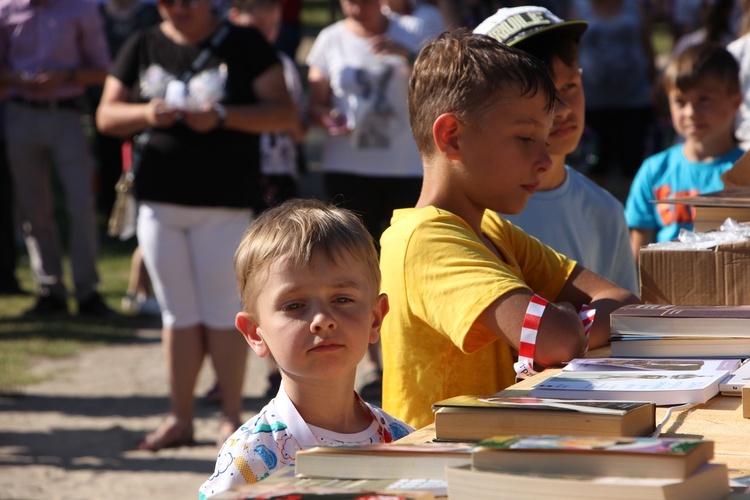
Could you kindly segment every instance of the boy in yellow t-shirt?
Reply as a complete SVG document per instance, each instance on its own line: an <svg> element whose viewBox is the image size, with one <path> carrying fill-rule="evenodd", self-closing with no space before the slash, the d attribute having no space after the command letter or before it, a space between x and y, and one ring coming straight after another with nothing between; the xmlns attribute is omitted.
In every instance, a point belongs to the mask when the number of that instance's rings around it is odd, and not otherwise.
<svg viewBox="0 0 750 500"><path fill-rule="evenodd" d="M494 213L519 213L540 182L540 175L552 166L545 142L551 128L556 97L555 86L543 64L522 51L505 46L492 38L460 30L442 35L426 45L415 62L409 88L409 111L413 133L422 157L425 178L416 208L397 210L381 239L382 290L390 297L391 310L383 323L384 409L413 426L424 426L432 421L431 405L438 400L462 394L491 394L512 384L516 374L531 374L535 367L557 365L584 353L588 338L579 312L586 303L598 311L589 333L591 347L606 345L609 335L609 313L620 305L639 302L634 295L591 272L539 242ZM514 374L514 349L522 354Z"/></svg>

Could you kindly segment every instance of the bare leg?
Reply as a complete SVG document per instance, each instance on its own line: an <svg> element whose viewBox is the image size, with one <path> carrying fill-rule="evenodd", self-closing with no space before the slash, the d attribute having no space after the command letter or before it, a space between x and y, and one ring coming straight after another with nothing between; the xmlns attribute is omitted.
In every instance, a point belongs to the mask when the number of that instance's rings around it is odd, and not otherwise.
<svg viewBox="0 0 750 500"><path fill-rule="evenodd" d="M206 345L204 337L204 328L201 324L189 327L176 329L172 328L164 328L162 341L167 364L171 394L170 409L178 424L186 427L192 425L194 406L194 391L198 375L201 368L206 351Z"/></svg>
<svg viewBox="0 0 750 500"><path fill-rule="evenodd" d="M192 443L193 428L192 424L194 405L194 390L199 372L204 358L206 347L204 336L204 329L200 324L190 327L177 329L167 327L163 329L162 345L168 373L170 392L170 413L166 420L153 432L146 436L138 448L154 451L167 447Z"/></svg>
<svg viewBox="0 0 750 500"><path fill-rule="evenodd" d="M207 329L207 346L221 391L221 403L223 418L220 430L220 437L222 442L241 425L242 395L242 389L247 359L248 346L243 337L234 329Z"/></svg>

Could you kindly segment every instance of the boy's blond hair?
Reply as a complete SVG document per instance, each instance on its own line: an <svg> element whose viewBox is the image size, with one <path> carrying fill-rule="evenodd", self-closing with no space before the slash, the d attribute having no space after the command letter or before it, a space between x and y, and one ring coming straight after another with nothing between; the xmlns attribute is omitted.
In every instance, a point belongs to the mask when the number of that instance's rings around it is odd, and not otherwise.
<svg viewBox="0 0 750 500"><path fill-rule="evenodd" d="M711 76L727 84L727 90L729 94L734 94L740 91L739 72L739 66L735 58L720 44L713 42L705 42L688 47L670 60L665 70L663 79L666 92L668 93L673 90L687 91L695 87L701 79Z"/></svg>
<svg viewBox="0 0 750 500"><path fill-rule="evenodd" d="M465 123L479 119L482 113L496 103L503 93L512 93L516 96L534 96L540 91L548 96L547 109L551 112L556 104L557 96L555 85L543 63L523 51L509 47L486 35L473 34L464 28L437 36L422 49L415 62L409 83L408 105L412 130L417 145L423 158L430 158L435 152L431 126L441 114L450 113Z"/></svg>
<svg viewBox="0 0 750 500"><path fill-rule="evenodd" d="M252 312L262 283L261 276L276 262L282 259L290 259L294 265L305 267L310 265L314 252L321 252L333 262L346 251L364 265L367 280L371 283L375 298L379 292L381 276L373 238L362 223L360 218L351 211L315 200L291 199L276 207L266 210L248 226L237 249L234 262L238 288L244 310Z"/></svg>

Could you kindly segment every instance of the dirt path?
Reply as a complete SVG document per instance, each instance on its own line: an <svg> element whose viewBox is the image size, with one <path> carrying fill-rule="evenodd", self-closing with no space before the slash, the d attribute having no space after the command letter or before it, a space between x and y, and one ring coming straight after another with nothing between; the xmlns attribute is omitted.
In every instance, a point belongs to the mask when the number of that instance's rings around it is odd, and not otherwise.
<svg viewBox="0 0 750 500"><path fill-rule="evenodd" d="M218 408L198 402L196 408L195 435L198 445L153 453L132 449L140 436L158 425L167 409L167 388L158 330L144 330L138 342L83 350L78 356L62 360L41 362L34 369L36 374L53 375L48 381L24 388L22 397L0 398L0 499L184 499L197 498L197 488L212 472L217 450ZM266 362L252 355L248 359L248 371L245 386L244 418L249 418L264 405ZM207 362L199 379L198 394L204 394L214 380Z"/></svg>
<svg viewBox="0 0 750 500"><path fill-rule="evenodd" d="M77 356L61 360L39 362L33 372L46 377L47 381L24 388L21 397L0 397L0 499L146 499L153 500L196 499L199 485L213 472L217 452L218 408L197 400L194 426L197 445L153 453L133 449L142 435L159 425L168 407L168 391L158 330L140 330L138 341L124 345L118 344L82 350ZM249 418L263 407L267 381L267 363L251 353L248 357L248 366L244 388L244 418ZM212 370L206 361L198 381L197 394L205 394L213 382ZM358 371L357 386L363 382L364 362Z"/></svg>

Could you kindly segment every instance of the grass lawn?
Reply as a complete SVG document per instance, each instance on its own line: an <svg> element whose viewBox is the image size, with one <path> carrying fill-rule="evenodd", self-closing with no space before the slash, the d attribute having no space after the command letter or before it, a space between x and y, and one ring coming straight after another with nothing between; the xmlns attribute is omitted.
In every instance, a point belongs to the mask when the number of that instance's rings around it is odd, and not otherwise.
<svg viewBox="0 0 750 500"><path fill-rule="evenodd" d="M17 275L23 288L33 294L26 296L0 296L0 394L13 393L25 384L37 381L29 375L29 368L35 359L41 357L53 358L73 355L81 348L115 342L126 342L133 339L137 328L154 324L154 320L147 320L126 314L110 320L81 319L74 315L57 317L49 320L24 320L18 316L36 302L33 293L35 289L29 268L28 257L24 252L18 260ZM126 290L128 278L131 254L135 246L135 241L121 242L104 235L104 221L101 221L102 230L98 268L100 276L100 291L109 306L121 313L120 302ZM71 290L71 276L69 262L65 261L65 280ZM76 304L71 299L70 310L75 310Z"/></svg>

